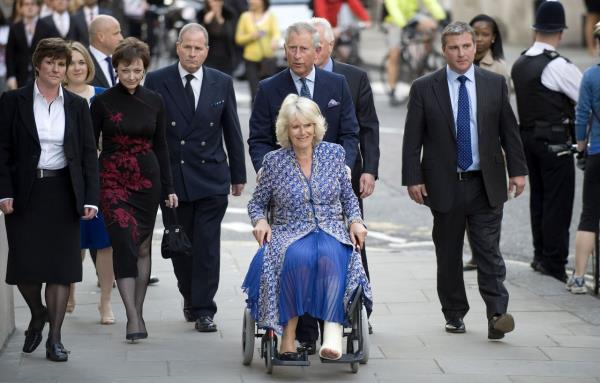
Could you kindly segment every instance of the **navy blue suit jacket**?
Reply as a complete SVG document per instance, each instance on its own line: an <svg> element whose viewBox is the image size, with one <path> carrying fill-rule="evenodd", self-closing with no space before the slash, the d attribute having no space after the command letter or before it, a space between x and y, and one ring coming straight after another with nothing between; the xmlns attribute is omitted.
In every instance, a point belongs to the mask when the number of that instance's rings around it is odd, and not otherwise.
<svg viewBox="0 0 600 383"><path fill-rule="evenodd" d="M161 94L165 101L167 114L167 137L174 187L179 198L183 201L193 201L212 196L229 194L231 184L246 184L245 157L243 140L237 112L236 100L231 77L219 71L203 66L203 76L199 100L195 112L187 101L183 84L178 69L178 63L147 74L144 86ZM226 151L222 144L224 140Z"/></svg>
<svg viewBox="0 0 600 383"><path fill-rule="evenodd" d="M324 140L342 145L346 154L346 163L352 170L358 154L359 128L348 84L343 76L316 68L313 101L318 104L327 123L327 128ZM254 167L257 172L261 168L264 155L269 152L278 148L275 133L275 125L280 107L285 97L292 93L298 93L288 68L271 77L261 81L254 102L250 119L250 129L248 142L250 156Z"/></svg>

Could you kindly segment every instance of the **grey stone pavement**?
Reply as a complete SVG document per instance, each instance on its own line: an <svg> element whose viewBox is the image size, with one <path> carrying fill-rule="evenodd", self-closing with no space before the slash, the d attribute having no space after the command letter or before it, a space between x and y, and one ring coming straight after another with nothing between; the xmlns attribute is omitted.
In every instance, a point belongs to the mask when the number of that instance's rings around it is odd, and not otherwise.
<svg viewBox="0 0 600 383"><path fill-rule="evenodd" d="M150 337L133 345L125 341L125 313L117 291L113 290L113 308L118 323L108 326L100 325L97 306L99 295L93 268L89 259L85 260L83 283L77 285L77 309L66 317L63 332L64 345L72 351L68 363L53 363L45 359L43 343L33 354L22 354L21 349L29 316L26 306L19 294L15 292L15 311L17 328L0 354L0 383L75 382L105 383L170 382L284 382L307 381L344 382L427 382L600 383L600 301L592 295L575 296L565 291L563 283L533 272L526 263L507 261L507 285L510 295L509 311L515 316L516 330L501 341L488 341L484 306L478 292L475 272L466 273L465 278L471 309L465 320L467 332L462 335L445 333L435 286L436 267L433 247L393 249L373 246L369 248L369 264L373 281L375 305L371 319L375 332L370 336L371 354L369 363L361 366L357 374L352 374L348 365L321 364L314 356L310 367L275 367L273 375L266 375L263 362L256 353L250 367L241 364L241 330L244 299L239 287L257 246L248 230L243 234L229 235L224 232L222 246L221 283L216 299L220 309L215 318L220 331L210 334L197 333L190 324L183 321L182 305L170 262L160 258L160 235L155 236L153 271L161 280L158 285L149 287L144 313ZM364 56L376 63L382 57L381 42L374 33L368 44L363 44ZM597 61L579 49L563 50L583 69ZM507 47L509 61L517 56L522 47ZM230 203L235 208L244 208L244 199Z"/></svg>

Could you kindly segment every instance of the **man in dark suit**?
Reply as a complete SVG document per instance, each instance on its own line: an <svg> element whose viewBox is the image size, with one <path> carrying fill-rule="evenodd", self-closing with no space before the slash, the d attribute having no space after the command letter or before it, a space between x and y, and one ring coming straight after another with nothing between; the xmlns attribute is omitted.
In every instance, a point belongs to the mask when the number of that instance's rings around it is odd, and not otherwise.
<svg viewBox="0 0 600 383"><path fill-rule="evenodd" d="M69 0L52 0L53 13L40 19L41 21L49 25L52 31L52 37L60 37L66 40L69 40L82 42L87 41L88 30L75 21L74 16L68 12Z"/></svg>
<svg viewBox="0 0 600 383"><path fill-rule="evenodd" d="M111 15L111 11L106 8L98 6L98 0L83 0L83 6L73 15L72 20L76 24L78 29L86 32L79 41L86 47L89 45L89 33L88 33L91 23L95 17L101 14L107 15Z"/></svg>
<svg viewBox="0 0 600 383"><path fill-rule="evenodd" d="M97 15L90 25L89 32L89 38L90 42L89 49L95 68L95 75L91 85L105 88L109 88L116 83L116 75L115 70L112 64L112 55L116 47L123 38L121 31L120 25L116 18L108 15Z"/></svg>
<svg viewBox="0 0 600 383"><path fill-rule="evenodd" d="M352 183L354 191L358 198L361 211L364 215L362 198L367 198L373 193L377 176L380 153L379 146L379 123L374 103L373 95L367 73L360 68L333 60L331 56L335 45L335 37L330 22L323 18L312 18L310 22L318 31L321 44L321 52L317 55L316 66L324 70L343 75L347 80L355 109L356 115L359 125L359 154L352 169ZM365 245L361 249L361 256L366 275L370 280ZM371 333L372 329L369 323L369 330Z"/></svg>
<svg viewBox="0 0 600 383"><path fill-rule="evenodd" d="M474 258L477 262L479 290L486 305L489 339L500 339L514 328L514 320L507 310L509 294L503 284L506 271L499 246L503 205L509 193L517 197L523 191L527 167L515 117L509 103L508 92L504 78L474 66L475 36L470 26L463 22L455 22L446 27L442 33L442 48L448 66L415 81L411 87L403 144L402 183L407 186L411 199L430 208L434 218L432 234L437 256L437 289L446 321L446 332L465 333L463 318L469 309L464 286L462 266L462 253L465 230L468 230ZM506 169L509 177L507 188Z"/></svg>
<svg viewBox="0 0 600 383"><path fill-rule="evenodd" d="M227 208L229 191L235 196L240 196L246 181L244 147L237 111L236 100L231 76L202 65L208 55L208 35L206 29L198 24L188 24L182 28L177 43L178 63L148 74L145 86L160 93L166 102L168 129L167 136L175 189L179 198L178 219L192 241L192 256L172 259L180 293L184 299L184 316L187 321L195 321L195 328L201 332L213 332L218 330L213 320L217 307L214 298L218 288L220 263L220 226ZM166 226L173 221L173 212L162 206L163 220Z"/></svg>
<svg viewBox="0 0 600 383"><path fill-rule="evenodd" d="M45 23L40 22L38 17L39 9L39 0L18 0L16 4L16 10L21 14L22 19L10 26L7 44L5 50L5 54L7 71L6 75L7 81L7 87L9 90L24 86L33 80L34 76L32 62L32 55L38 42L43 39L52 36L51 28Z"/></svg>
<svg viewBox="0 0 600 383"><path fill-rule="evenodd" d="M320 48L319 38L315 28L305 22L299 22L291 25L286 32L285 52L289 67L271 77L260 82L250 118L250 129L248 142L250 155L254 168L258 172L262 165L262 161L265 154L279 147L276 142L275 131L275 123L282 101L288 94L293 93L310 98L318 104L327 122L327 129L324 140L342 145L346 153L346 163L350 169L354 166L358 152L358 125L348 85L343 76L315 68L314 63Z"/></svg>

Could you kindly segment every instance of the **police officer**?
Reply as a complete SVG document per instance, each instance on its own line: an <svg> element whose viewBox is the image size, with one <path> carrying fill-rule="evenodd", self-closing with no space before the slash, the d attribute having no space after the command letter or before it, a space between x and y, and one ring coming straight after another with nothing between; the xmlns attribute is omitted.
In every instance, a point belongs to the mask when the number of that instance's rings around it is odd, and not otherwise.
<svg viewBox="0 0 600 383"><path fill-rule="evenodd" d="M534 258L531 266L537 271L563 281L567 279L565 269L569 248L569 230L573 207L575 176L573 157L569 155L558 155L551 150L551 145L570 144L574 117L574 106L578 99L579 87L582 75L578 68L556 51L565 28L565 12L562 4L556 1L546 1L540 5L536 13L535 23L532 27L535 31L535 43L519 57L513 66L511 75L514 83L522 138L529 170L530 194L530 211L534 250Z"/></svg>

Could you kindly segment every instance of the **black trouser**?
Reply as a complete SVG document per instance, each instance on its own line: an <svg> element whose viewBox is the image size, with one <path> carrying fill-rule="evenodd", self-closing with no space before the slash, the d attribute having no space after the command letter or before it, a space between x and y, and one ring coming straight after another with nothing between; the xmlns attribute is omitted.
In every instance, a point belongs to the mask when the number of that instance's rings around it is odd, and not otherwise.
<svg viewBox="0 0 600 383"><path fill-rule="evenodd" d="M465 230L467 230L472 248L472 254L478 266L477 277L480 293L485 303L488 320L492 315L506 313L508 302L508 293L504 285L506 269L499 247L503 206L490 207L482 177L455 182L458 183L452 208L447 212L432 211L434 219L432 236L435 246L437 265L437 291L442 307L442 311L446 319L465 317L469 309L463 278L462 260Z"/></svg>
<svg viewBox="0 0 600 383"><path fill-rule="evenodd" d="M221 223L226 211L228 200L228 196L213 196L191 202L180 201L177 213L179 221L192 244L192 256L174 257L172 261L180 292L196 316L208 316L213 317L217 310L217 306L214 300L218 287L220 270L220 245ZM163 220L165 227L172 221L172 212L161 204Z"/></svg>
<svg viewBox="0 0 600 383"><path fill-rule="evenodd" d="M251 95L252 105L258 89L258 84L260 80L259 75L260 66L260 62L257 62L246 60L245 61L246 78L249 84L250 90Z"/></svg>
<svg viewBox="0 0 600 383"><path fill-rule="evenodd" d="M600 198L597 197L600 196L600 153L592 155L588 155L586 165L583 184L583 203L580 221L578 227L578 231L598 232L600 220Z"/></svg>
<svg viewBox="0 0 600 383"><path fill-rule="evenodd" d="M530 193L530 213L534 252L534 261L543 266L551 274L561 278L565 273L565 268L569 251L569 231L573 207L575 183L575 170L573 157L569 155L558 156L547 149L547 142L535 138L532 131L522 131L521 135L524 146L529 173Z"/></svg>
<svg viewBox="0 0 600 383"><path fill-rule="evenodd" d="M319 331L319 325L316 319L307 314L300 316L297 326L296 333L296 338L301 342L313 342L318 339ZM363 202L360 196L360 177L361 175L360 168L355 167L352 173L352 184L354 192L358 199L362 217L364 218ZM361 260L367 277L370 281L370 276L368 266L366 252L366 245L363 245L361 252Z"/></svg>

